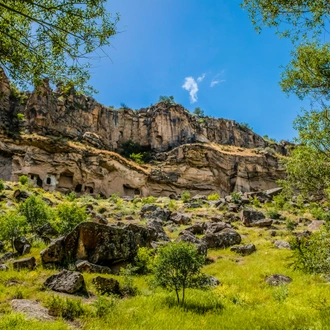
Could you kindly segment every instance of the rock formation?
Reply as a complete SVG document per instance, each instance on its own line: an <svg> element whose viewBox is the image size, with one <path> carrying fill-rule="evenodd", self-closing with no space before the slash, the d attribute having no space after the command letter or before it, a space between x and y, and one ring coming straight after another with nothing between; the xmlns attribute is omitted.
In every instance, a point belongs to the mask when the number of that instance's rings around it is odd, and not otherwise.
<svg viewBox="0 0 330 330"><path fill-rule="evenodd" d="M276 181L283 176L283 170L273 152L286 154L286 144L272 145L272 153L255 153L252 148L266 148L269 143L250 130L231 120L195 117L181 106L159 103L146 109L135 111L126 108L117 110L103 106L90 97L51 89L47 81L31 93L19 93L11 88L8 80L3 74L0 83L0 178L6 180L17 180L20 175L25 174L37 185L47 190L73 191L108 196L114 193L131 196L138 195L172 196L179 195L182 190L188 190L193 194L199 193L205 195L217 192L224 196L233 191L258 191L276 187ZM120 156L124 142L137 142L142 150L150 152L153 156L152 164L141 166Z"/></svg>

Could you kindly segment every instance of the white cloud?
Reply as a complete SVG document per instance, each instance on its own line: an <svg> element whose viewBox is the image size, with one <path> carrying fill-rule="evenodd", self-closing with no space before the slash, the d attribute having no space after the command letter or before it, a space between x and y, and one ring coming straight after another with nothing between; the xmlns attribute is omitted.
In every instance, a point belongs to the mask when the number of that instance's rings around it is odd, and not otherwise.
<svg viewBox="0 0 330 330"><path fill-rule="evenodd" d="M194 78L192 77L186 77L185 80L184 84L182 85L182 89L183 88L189 92L190 96L190 102L193 103L197 102L198 98L197 95L198 89L198 85ZM198 82L201 77L200 77L197 80ZM200 80L201 82L204 78L203 76L202 80Z"/></svg>
<svg viewBox="0 0 330 330"><path fill-rule="evenodd" d="M207 74L203 73L202 76L201 76L197 78L197 82L199 83L203 81L206 75Z"/></svg>
<svg viewBox="0 0 330 330"><path fill-rule="evenodd" d="M227 80L219 79L222 75L223 77L224 71L223 69L220 73L213 77L213 79L211 81L210 86L211 88L217 85L218 84L224 83Z"/></svg>

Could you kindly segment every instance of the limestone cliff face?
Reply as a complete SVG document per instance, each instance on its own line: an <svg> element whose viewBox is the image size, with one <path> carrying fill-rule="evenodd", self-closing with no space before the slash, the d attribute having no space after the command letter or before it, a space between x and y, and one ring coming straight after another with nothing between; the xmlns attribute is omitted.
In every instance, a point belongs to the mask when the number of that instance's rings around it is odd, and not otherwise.
<svg viewBox="0 0 330 330"><path fill-rule="evenodd" d="M25 121L19 125L24 126L26 132L67 137L81 142L87 136L94 135L94 141L107 150L118 151L122 143L130 140L141 144L145 149L160 152L167 151L182 144L198 142L211 142L248 148L266 147L267 143L258 135L231 120L207 118L200 119L193 116L180 105L167 105L163 103L159 103L151 107L134 111L130 109L113 110L98 103L92 98L73 93L67 94L60 91L52 91L46 82L31 94L26 95L27 99L24 104L17 105L10 101L10 88L6 78L0 85L0 90L6 96L0 100L0 105L3 121L8 126L17 124L16 116L19 111L25 114Z"/></svg>
<svg viewBox="0 0 330 330"><path fill-rule="evenodd" d="M11 88L8 79L1 72L0 90L0 179L17 180L20 175L25 174L37 185L47 190L75 191L79 193L90 193L108 196L114 193L123 195L162 196L178 195L185 189L194 194L208 194L217 192L224 196L235 190L240 191L262 190L276 187L276 180L282 178L284 174L277 158L268 153L257 154L250 149L267 147L268 143L258 135L231 120L194 117L180 105L170 105L159 103L146 109L135 111L128 109L113 110L97 103L94 99L73 93L64 93L59 90L53 91L46 82L32 93L19 94ZM150 164L142 167L117 155L123 143L131 140L154 154L155 160ZM284 144L272 146L277 152L285 154L287 148ZM24 114L24 119L19 121L18 113Z"/></svg>

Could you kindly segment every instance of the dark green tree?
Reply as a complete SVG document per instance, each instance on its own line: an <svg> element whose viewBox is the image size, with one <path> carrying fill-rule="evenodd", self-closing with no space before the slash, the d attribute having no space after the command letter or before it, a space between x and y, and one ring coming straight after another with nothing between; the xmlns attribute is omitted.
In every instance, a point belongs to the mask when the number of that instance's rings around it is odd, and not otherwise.
<svg viewBox="0 0 330 330"><path fill-rule="evenodd" d="M185 299L185 290L188 288L204 288L208 286L207 277L201 271L206 259L201 255L198 252L194 246L184 242L178 243L171 243L161 248L154 264L154 278L156 285L164 288L170 291L175 291L178 304L180 304L180 291L182 292L181 297L181 304L184 305Z"/></svg>
<svg viewBox="0 0 330 330"><path fill-rule="evenodd" d="M199 117L204 117L204 109L203 111L200 107L196 107L193 112L193 114Z"/></svg>
<svg viewBox="0 0 330 330"><path fill-rule="evenodd" d="M48 77L52 83L56 84L61 82L65 88L74 86L79 90L86 92L94 91L87 83L90 77L89 70L91 66L92 57L99 57L106 54L101 48L110 44L109 38L116 33L116 24L119 18L118 14L113 16L105 10L106 0L0 0L0 65L18 85L25 87L31 83L36 85L40 84L43 78Z"/></svg>
<svg viewBox="0 0 330 330"><path fill-rule="evenodd" d="M163 102L168 105L175 105L176 103L173 96L160 96L158 102Z"/></svg>

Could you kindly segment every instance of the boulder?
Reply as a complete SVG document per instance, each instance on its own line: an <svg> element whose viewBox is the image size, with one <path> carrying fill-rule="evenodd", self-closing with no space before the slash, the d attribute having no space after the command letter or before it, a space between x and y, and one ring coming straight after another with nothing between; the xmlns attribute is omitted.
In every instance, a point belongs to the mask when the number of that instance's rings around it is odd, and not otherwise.
<svg viewBox="0 0 330 330"><path fill-rule="evenodd" d="M4 264L0 264L0 271L4 271L9 270L9 267L8 266Z"/></svg>
<svg viewBox="0 0 330 330"><path fill-rule="evenodd" d="M170 219L170 220L176 224L181 225L187 225L191 223L191 217L187 215L180 213L172 213Z"/></svg>
<svg viewBox="0 0 330 330"><path fill-rule="evenodd" d="M199 239L192 234L191 232L187 231L182 231L179 235L178 239L176 240L179 242L181 241L193 244L196 248L199 254L206 256L207 254L207 245L200 239Z"/></svg>
<svg viewBox="0 0 330 330"><path fill-rule="evenodd" d="M224 217L221 215L214 215L216 216L212 216L210 220L213 222L223 222Z"/></svg>
<svg viewBox="0 0 330 330"><path fill-rule="evenodd" d="M92 282L96 288L99 293L104 294L120 294L120 287L119 283L116 279L112 278L105 278L100 276L96 276L98 277L93 278Z"/></svg>
<svg viewBox="0 0 330 330"><path fill-rule="evenodd" d="M76 264L77 271L81 272L92 273L111 274L112 272L110 268L105 266L101 266L99 265L93 264L85 260L77 260L75 264Z"/></svg>
<svg viewBox="0 0 330 330"><path fill-rule="evenodd" d="M34 269L36 265L36 261L34 257L31 257L27 258L16 260L13 263L13 267L15 270L26 269L32 270Z"/></svg>
<svg viewBox="0 0 330 330"><path fill-rule="evenodd" d="M249 255L256 251L256 248L254 244L248 244L244 245L233 246L230 251L233 251L239 254L244 255L244 256Z"/></svg>
<svg viewBox="0 0 330 330"><path fill-rule="evenodd" d="M208 248L226 248L235 245L240 244L241 240L241 236L236 231L232 229L227 228L222 231L218 233L210 233L205 235L202 239L202 241L206 244Z"/></svg>
<svg viewBox="0 0 330 330"><path fill-rule="evenodd" d="M40 321L55 321L55 318L53 316L49 315L48 309L40 304L39 302L33 300L21 299L13 299L10 303L13 310L16 312L25 314L28 319L36 319Z"/></svg>
<svg viewBox="0 0 330 330"><path fill-rule="evenodd" d="M85 222L76 226L73 231L63 238L58 239L47 248L41 252L42 263L62 263L65 258L73 260L82 259L94 264L106 265L110 265L115 262L125 260L130 260L134 258L138 249L138 238L142 246L148 241L151 230L139 228L143 226L130 227L130 229L104 225L92 222Z"/></svg>
<svg viewBox="0 0 330 330"><path fill-rule="evenodd" d="M46 224L36 229L36 233L40 236L45 236L54 237L58 236L58 233L56 229L48 222Z"/></svg>
<svg viewBox="0 0 330 330"><path fill-rule="evenodd" d="M17 191L16 189L13 195L14 199L15 199L19 202L24 201L29 197L31 196L31 193L29 192L17 189Z"/></svg>
<svg viewBox="0 0 330 330"><path fill-rule="evenodd" d="M275 240L274 242L274 246L279 249L286 249L290 250L291 248L290 243L285 241Z"/></svg>
<svg viewBox="0 0 330 330"><path fill-rule="evenodd" d="M207 224L204 222L196 222L196 223L189 227L184 230L187 231L188 231L195 235L197 234L198 235L204 234L204 233L207 228Z"/></svg>
<svg viewBox="0 0 330 330"><path fill-rule="evenodd" d="M220 281L215 277L214 276L206 275L206 279L208 283L208 286L212 287L216 287L220 285L221 285Z"/></svg>
<svg viewBox="0 0 330 330"><path fill-rule="evenodd" d="M256 227L254 226L260 227L269 226L273 223L271 219L265 219L265 215L261 212L257 211L253 209L245 209L241 211L240 217L243 224L247 227Z"/></svg>
<svg viewBox="0 0 330 330"><path fill-rule="evenodd" d="M149 220L147 221L147 225L149 228L153 228L156 232L156 237L154 240L154 241L159 240L164 241L168 241L170 240L165 231L163 228L163 222L160 220Z"/></svg>
<svg viewBox="0 0 330 330"><path fill-rule="evenodd" d="M230 203L227 205L227 209L229 212L233 212L235 213L239 212L240 208L240 205L234 203Z"/></svg>
<svg viewBox="0 0 330 330"><path fill-rule="evenodd" d="M24 237L19 237L14 240L14 246L16 250L20 255L24 255L30 253L31 245L28 240Z"/></svg>
<svg viewBox="0 0 330 330"><path fill-rule="evenodd" d="M308 226L307 229L312 232L320 230L322 226L326 223L324 220L316 220L312 221Z"/></svg>
<svg viewBox="0 0 330 330"><path fill-rule="evenodd" d="M151 247L151 242L157 240L158 234L157 236L157 231L154 227L150 226L145 226L134 224L130 224L125 226L124 228L128 230L133 232L135 236L135 240L139 247Z"/></svg>
<svg viewBox="0 0 330 330"><path fill-rule="evenodd" d="M216 223L208 222L210 223L206 223L207 228L206 233L215 233L220 232L224 229L226 228L230 228L231 226L228 224L224 222L220 222Z"/></svg>
<svg viewBox="0 0 330 330"><path fill-rule="evenodd" d="M276 286L288 284L293 281L292 280L289 276L278 274L274 274L266 278L266 283L272 286Z"/></svg>
<svg viewBox="0 0 330 330"><path fill-rule="evenodd" d="M55 274L51 276L45 281L44 286L52 290L65 293L72 294L86 291L84 279L81 273L73 271L64 270L59 273Z"/></svg>
<svg viewBox="0 0 330 330"><path fill-rule="evenodd" d="M6 253L0 257L0 263L3 263L7 261L16 257L18 255L12 252L8 252Z"/></svg>

